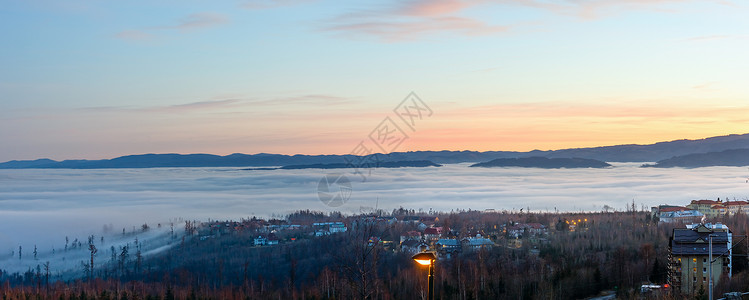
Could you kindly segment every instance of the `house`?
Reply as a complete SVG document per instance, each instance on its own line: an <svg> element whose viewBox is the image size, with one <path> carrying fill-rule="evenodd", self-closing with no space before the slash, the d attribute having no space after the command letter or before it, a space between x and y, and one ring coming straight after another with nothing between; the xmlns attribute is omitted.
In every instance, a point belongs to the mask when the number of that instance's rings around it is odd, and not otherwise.
<svg viewBox="0 0 749 300"><path fill-rule="evenodd" d="M255 246L276 245L280 242L279 241L278 237L273 233L271 233L266 236L259 235L256 239L255 237L253 243Z"/></svg>
<svg viewBox="0 0 749 300"><path fill-rule="evenodd" d="M313 223L313 227L315 230L315 236L322 236L337 233L346 232L347 228L343 222L322 222L318 223Z"/></svg>
<svg viewBox="0 0 749 300"><path fill-rule="evenodd" d="M732 234L728 227L722 224L708 224L691 224L683 228L675 228L670 239L669 248L669 275L668 282L674 289L686 294L692 294L701 288L708 289L708 279L711 267L712 271L713 284L717 283L724 273L730 278L732 274ZM709 260L710 250L709 246L710 236L712 236L712 250L714 262L710 265Z"/></svg>
<svg viewBox="0 0 749 300"><path fill-rule="evenodd" d="M543 224L537 223L527 223L526 225L529 233L532 235L538 235L545 234L548 232L547 228Z"/></svg>
<svg viewBox="0 0 749 300"><path fill-rule="evenodd" d="M416 231L408 231L400 236L400 241L401 243L407 240L411 240L411 239L420 241L421 239L422 234L420 232Z"/></svg>
<svg viewBox="0 0 749 300"><path fill-rule="evenodd" d="M722 204L727 208L727 210L729 215L733 215L742 213L746 213L749 208L749 202L745 201L727 201Z"/></svg>
<svg viewBox="0 0 749 300"><path fill-rule="evenodd" d="M258 237L254 239L253 244L256 246L262 246L267 244L267 240L266 238L262 236L258 236Z"/></svg>
<svg viewBox="0 0 749 300"><path fill-rule="evenodd" d="M483 248L489 248L495 245L490 239L482 237L479 233L474 237L463 238L462 241L463 248L467 250L477 250Z"/></svg>
<svg viewBox="0 0 749 300"><path fill-rule="evenodd" d="M719 198L717 201L709 200L692 200L688 206L687 204L687 208L698 211L707 217L712 218L716 217L720 215L724 215L726 213L726 209L722 202Z"/></svg>
<svg viewBox="0 0 749 300"><path fill-rule="evenodd" d="M347 230L347 228L344 223L340 222L336 222L334 223L329 225L329 231L332 235L332 233L337 233L346 232Z"/></svg>
<svg viewBox="0 0 749 300"><path fill-rule="evenodd" d="M547 233L547 230L545 226L539 223L529 223L525 224L517 224L510 226L506 227L507 233L508 238L521 238L525 235L535 236Z"/></svg>
<svg viewBox="0 0 749 300"><path fill-rule="evenodd" d="M680 206L664 205L659 205L661 206L651 208L652 217L659 219L659 222L669 223L674 222L699 222L704 215L704 214L695 208L702 207L706 211L713 201L711 200L696 200L691 204L693 208ZM700 201L705 201L704 205L697 203Z"/></svg>
<svg viewBox="0 0 749 300"><path fill-rule="evenodd" d="M686 206L687 208L700 211L701 212L706 211L712 207L714 205L718 204L722 204L722 202L718 199L717 201L711 200L692 200L689 205Z"/></svg>
<svg viewBox="0 0 749 300"><path fill-rule="evenodd" d="M427 241L435 241L439 239L442 235L443 231L443 227L430 227L424 229L424 239Z"/></svg>
<svg viewBox="0 0 749 300"><path fill-rule="evenodd" d="M435 249L438 251L442 254L449 254L462 251L461 250L461 244L459 240L455 239L439 239L435 244Z"/></svg>
<svg viewBox="0 0 749 300"><path fill-rule="evenodd" d="M691 210L687 209L688 210L684 210L662 211L659 215L659 222L669 223L674 222L692 222L700 220L704 215L700 212L695 210Z"/></svg>
<svg viewBox="0 0 749 300"><path fill-rule="evenodd" d="M279 239L278 238L274 233L270 233L267 238L267 245L276 245L279 243Z"/></svg>
<svg viewBox="0 0 749 300"><path fill-rule="evenodd" d="M403 242L402 242L400 246L401 252L409 253L414 254L420 252L420 245L424 244L420 241L414 240L407 240Z"/></svg>
<svg viewBox="0 0 749 300"><path fill-rule="evenodd" d="M727 214L727 207L721 204L716 204L718 205L713 205L710 210L706 215L706 216L715 218L716 217L723 216Z"/></svg>

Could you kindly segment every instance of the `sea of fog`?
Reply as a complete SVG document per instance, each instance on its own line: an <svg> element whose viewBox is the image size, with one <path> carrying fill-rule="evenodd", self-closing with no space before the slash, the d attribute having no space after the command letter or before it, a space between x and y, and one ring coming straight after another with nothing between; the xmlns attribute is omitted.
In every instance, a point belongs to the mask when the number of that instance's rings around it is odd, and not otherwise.
<svg viewBox="0 0 749 300"><path fill-rule="evenodd" d="M162 228L141 237L143 241L165 235L169 223L181 224L182 220L218 220L278 216L300 209L354 213L369 211L375 207L388 211L399 207L426 211L476 210L587 211L600 211L606 205L622 211L633 199L638 208L664 204L687 205L691 199L745 199L749 196L748 169L743 167L675 168L638 168L642 163L615 163L612 168L598 169L473 168L465 164L449 164L442 167L386 169L382 168L364 170L365 178L346 169L330 170L313 169L295 170L242 170L238 168L177 168L84 170L52 169L0 170L0 269L13 265L17 269L36 262L17 258L18 247L22 246L28 257L35 245L46 255L64 246L66 237L86 241L87 235L104 236L116 244L123 228L130 232L146 223L155 229L162 223ZM328 207L318 199L318 185L323 175L341 172L351 181L351 197L343 206ZM152 249L159 249L163 243L152 243Z"/></svg>

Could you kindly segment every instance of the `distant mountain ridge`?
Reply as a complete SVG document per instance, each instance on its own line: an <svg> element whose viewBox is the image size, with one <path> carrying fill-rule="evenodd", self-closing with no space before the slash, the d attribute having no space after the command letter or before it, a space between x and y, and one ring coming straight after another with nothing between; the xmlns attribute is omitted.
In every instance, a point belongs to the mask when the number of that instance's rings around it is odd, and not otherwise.
<svg viewBox="0 0 749 300"><path fill-rule="evenodd" d="M522 158L503 158L497 159L487 162L479 163L471 165L471 167L515 167L538 168L552 169L563 168L599 168L612 167L608 163L592 159L574 158L558 158L536 157L526 157Z"/></svg>
<svg viewBox="0 0 749 300"><path fill-rule="evenodd" d="M381 161L429 161L439 164L472 162L470 163L485 162L500 158L542 157L553 158L583 158L609 162L654 162L684 155L711 152L718 152L734 149L749 149L749 134L737 134L694 140L678 140L647 145L625 145L567 149L548 151L535 150L527 152L507 151L430 151L396 152L381 156ZM124 156L112 159L92 160L73 160L57 161L46 159L0 162L0 169L52 168L87 169L116 168L195 167L257 167L344 163L348 161L356 161L358 157L351 155L288 155L260 153L251 155L237 153L224 156L208 154L148 154Z"/></svg>
<svg viewBox="0 0 749 300"><path fill-rule="evenodd" d="M659 161L655 164L651 165L645 165L642 167L650 167L663 168L674 167L693 168L713 166L749 166L749 149L733 149L717 152L699 153L673 157L671 158Z"/></svg>
<svg viewBox="0 0 749 300"><path fill-rule="evenodd" d="M363 166L356 166L355 164L345 163L320 164L300 165L292 165L284 166L278 169L335 169L358 168L390 168L413 167L441 167L441 165L435 163L430 161L422 160L420 161L387 161L378 163L374 163Z"/></svg>

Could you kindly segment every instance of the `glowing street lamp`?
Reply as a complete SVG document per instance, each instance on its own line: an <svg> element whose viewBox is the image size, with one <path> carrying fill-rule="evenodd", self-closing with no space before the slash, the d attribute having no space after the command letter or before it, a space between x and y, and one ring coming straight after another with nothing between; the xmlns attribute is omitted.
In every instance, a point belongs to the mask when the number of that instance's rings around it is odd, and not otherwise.
<svg viewBox="0 0 749 300"><path fill-rule="evenodd" d="M416 254L412 257L415 261L421 265L426 266L428 266L432 264L435 258L434 254L430 252L424 252Z"/></svg>
<svg viewBox="0 0 749 300"><path fill-rule="evenodd" d="M435 253L425 251L425 248L423 251L411 257L418 263L423 266L429 266L428 285L428 300L433 300L434 298L433 292L434 286L433 280L434 274L434 262L436 259Z"/></svg>

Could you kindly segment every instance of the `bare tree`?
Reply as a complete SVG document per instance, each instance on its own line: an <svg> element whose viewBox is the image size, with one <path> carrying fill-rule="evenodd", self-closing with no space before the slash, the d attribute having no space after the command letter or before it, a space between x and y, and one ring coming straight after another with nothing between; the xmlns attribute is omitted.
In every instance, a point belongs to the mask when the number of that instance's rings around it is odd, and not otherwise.
<svg viewBox="0 0 749 300"><path fill-rule="evenodd" d="M90 280L93 276L94 272L94 257L98 250L93 243L93 240L91 240L91 242L88 247L90 252L90 270L91 268L89 275L90 273Z"/></svg>

